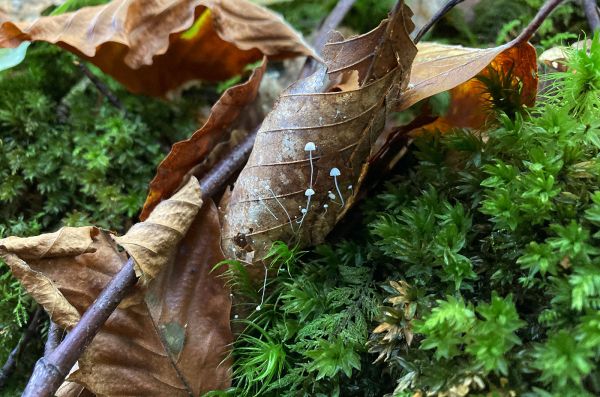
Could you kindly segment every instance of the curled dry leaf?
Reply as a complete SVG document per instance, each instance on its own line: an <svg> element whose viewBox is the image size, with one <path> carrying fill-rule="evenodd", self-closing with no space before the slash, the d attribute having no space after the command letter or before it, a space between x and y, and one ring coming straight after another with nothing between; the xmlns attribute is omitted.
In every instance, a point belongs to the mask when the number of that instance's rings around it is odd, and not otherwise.
<svg viewBox="0 0 600 397"><path fill-rule="evenodd" d="M353 202L365 172L365 164L373 143L381 131L388 111L388 104L407 84L411 64L417 50L408 35L413 27L410 19L411 11L400 2L396 11L376 29L362 36L345 40L336 33L325 47L323 58L327 64L312 75L292 85L279 98L274 108L264 121L258 133L250 159L240 175L231 196L225 216L223 243L227 255L250 262L261 258L275 240L312 244L321 242Z"/></svg>
<svg viewBox="0 0 600 397"><path fill-rule="evenodd" d="M178 243L185 235L191 223L202 204L201 193L197 179L192 176L182 188L170 198L158 204L145 221L135 224L124 236L115 237L115 241L126 249L135 262L136 275L141 278L141 282L146 282L156 277L173 255Z"/></svg>
<svg viewBox="0 0 600 397"><path fill-rule="evenodd" d="M44 307L53 320L63 328L69 329L76 324L86 307L91 304L100 290L120 268L126 258L111 249L108 236L97 228L91 227L74 228L66 227L57 232L29 238L10 237L0 241L0 254L15 276L38 303Z"/></svg>
<svg viewBox="0 0 600 397"><path fill-rule="evenodd" d="M207 202L195 218L188 232L163 272L149 284L145 301L114 312L79 361L79 369L70 376L69 380L76 382L98 395L109 396L135 395L155 397L170 396L199 396L210 390L227 388L230 384L229 362L225 361L232 338L229 321L231 303L229 293L216 273L211 273L211 269L224 258L220 248L220 226L217 209L212 202Z"/></svg>
<svg viewBox="0 0 600 397"><path fill-rule="evenodd" d="M217 209L210 201L197 214L175 209L172 216L188 217L185 237L174 249L160 275L148 284L144 299L130 300L129 305L120 305L104 325L79 361L79 367L70 375L69 380L98 395L107 396L133 395L154 396L198 396L207 391L229 387L230 382L229 365L226 361L227 347L232 338L229 322L230 303L229 294L218 275L210 271L224 257L220 248L220 226ZM92 227L64 228L59 232L32 238L7 238L0 243L1 254L28 291L49 313L53 321L66 328L71 328L125 262L125 256L107 233ZM65 384L61 393L65 396L76 395L84 389L73 384ZM172 198L187 207L190 201L176 195ZM153 219L159 223L173 217L160 215ZM138 288L135 297L143 296ZM158 206L155 212L165 212Z"/></svg>
<svg viewBox="0 0 600 397"><path fill-rule="evenodd" d="M530 107L534 105L537 93L538 83L536 52L533 46L528 43L523 43L508 48L499 53L481 70L474 69L464 77L474 72L474 76L456 86L449 91L451 101L446 114L435 121L419 130L438 131L447 131L453 128L471 128L478 129L484 126L493 114L492 98L488 92L488 89L481 79L490 79L494 80L507 78L510 82L510 86L520 90L520 97L514 99L522 105ZM442 45L431 43L424 43L423 47L424 53L432 55L435 50L439 54L448 53L452 50ZM511 93L519 92L511 89ZM414 66L419 69L424 66Z"/></svg>
<svg viewBox="0 0 600 397"><path fill-rule="evenodd" d="M526 86L524 92L535 92L537 87L537 64L530 61L536 57L535 50L529 43L513 41L501 46L485 49L479 49L433 43L423 43L418 45L418 52L412 67L410 81L408 88L400 98L397 106L397 110L404 110L422 100L444 91L449 91L473 78L493 62L500 63L512 63L515 67L515 72L523 76L523 81ZM506 52L503 56L497 59L502 54ZM523 57L523 61L518 57Z"/></svg>
<svg viewBox="0 0 600 397"><path fill-rule="evenodd" d="M174 144L170 152L163 160L158 167L156 175L150 184L149 193L140 216L141 220L145 220L157 204L171 195L180 185L191 170L198 179L201 175L196 168L203 163L216 146L230 139L233 130L238 129L246 131L250 128L244 124L257 96L260 84L266 68L266 60L263 60L262 65L255 70L247 82L233 87L224 92L220 99L213 106L209 117L203 127L198 130L188 139Z"/></svg>
<svg viewBox="0 0 600 397"><path fill-rule="evenodd" d="M160 96L190 80L201 79L213 81L222 80L241 73L246 64L262 59L263 54L272 57L284 57L300 55L316 56L300 36L276 14L246 0L114 0L105 5L84 8L75 12L39 18L34 23L0 20L0 48L16 47L24 41L44 41L57 44L91 62L123 84L132 92Z"/></svg>
<svg viewBox="0 0 600 397"><path fill-rule="evenodd" d="M580 41L573 43L570 47L559 46L551 48L545 51L539 56L539 60L547 66L558 71L563 72L567 70L566 62L568 57L569 51L576 50L580 50L584 48L589 49L593 40L590 39Z"/></svg>

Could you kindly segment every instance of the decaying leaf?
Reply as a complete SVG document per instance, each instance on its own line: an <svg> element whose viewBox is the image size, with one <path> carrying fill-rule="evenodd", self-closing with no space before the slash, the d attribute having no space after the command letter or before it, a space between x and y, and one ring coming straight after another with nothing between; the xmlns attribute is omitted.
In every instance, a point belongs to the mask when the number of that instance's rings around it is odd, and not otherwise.
<svg viewBox="0 0 600 397"><path fill-rule="evenodd" d="M233 87L224 92L220 99L213 107L209 117L203 127L198 130L188 139L174 144L171 150L158 167L156 175L150 184L149 193L140 217L144 221L159 202L173 193L180 185L188 173L199 166L213 150L217 145L230 139L231 133L235 128L247 131L248 127L243 124L249 111L257 96L259 87L266 68L266 60L262 65L256 69L247 82ZM196 177L200 177L199 172L194 172Z"/></svg>
<svg viewBox="0 0 600 397"><path fill-rule="evenodd" d="M418 52L411 71L410 82L408 88L399 99L398 110L404 110L415 104L421 100L442 92L451 90L468 81L494 62L498 64L514 64L514 72L522 77L525 86L523 91L529 93L536 92L537 84L537 70L535 49L527 42L513 41L501 46L485 49L479 49L433 43L423 43L418 45Z"/></svg>
<svg viewBox="0 0 600 397"><path fill-rule="evenodd" d="M400 2L397 10L375 30L364 35L346 40L339 34L334 34L324 50L323 58L327 64L312 75L292 85L280 96L273 110L264 120L248 163L240 175L231 196L226 213L223 235L223 244L229 256L250 262L261 258L275 240L312 244L321 242L337 221L352 204L365 172L365 164L373 143L382 130L391 98L395 98L408 82L409 69L417 50L409 36L412 27L410 10Z"/></svg>
<svg viewBox="0 0 600 397"><path fill-rule="evenodd" d="M198 396L209 390L225 388L230 384L229 364L225 361L228 345L232 339L229 323L230 300L229 293L218 276L210 271L224 257L220 248L220 226L217 209L211 201L198 212L172 208L177 203L183 203L182 207L187 208L190 203L185 194L177 194L172 198L160 204L149 219L156 224L172 224L176 233L182 232L177 222L171 222L172 218L187 219L183 240L174 249L162 271L143 291L138 287L136 297L145 296L145 299L130 299L127 305L120 305L110 317L79 361L78 367L67 380L83 386L89 391L102 396L139 395L150 396ZM126 259L109 234L93 227L65 228L56 233L30 238L10 238L0 241L0 252L15 274L38 302L44 306L54 321L67 329L71 328L120 268ZM85 390L72 384L65 384L61 394L70 397ZM173 213L164 215L170 207ZM141 233L138 238L148 235Z"/></svg>
<svg viewBox="0 0 600 397"><path fill-rule="evenodd" d="M533 46L528 43L521 43L503 50L493 57L491 61L481 69L477 70L482 64L478 61L472 60L473 49L464 48L466 57L470 60L463 66L469 71L457 71L452 67L453 73L461 74L460 79L453 80L457 82L468 78L450 90L450 105L445 115L439 118L434 122L419 130L438 131L447 131L453 128L481 128L494 115L489 111L493 108L503 108L499 103L492 107L490 103L493 99L481 79L506 79L510 81L510 86L505 88L505 93L519 97L513 99L523 105L530 107L534 105L537 93L538 83L536 52ZM448 56L460 58L464 56L454 52L456 47L430 43L425 43L418 46L420 52L416 58L413 73L420 73L429 69L434 62L433 58ZM419 81L415 79L413 90L418 90ZM482 59L487 60L490 56L486 51ZM421 63L424 58L428 60Z"/></svg>
<svg viewBox="0 0 600 397"><path fill-rule="evenodd" d="M84 8L75 12L39 18L34 23L0 20L0 48L16 47L24 41L44 41L56 44L90 61L112 76L133 92L160 96L190 80L199 79L214 81L221 80L240 74L247 64L261 59L263 55L278 57L301 55L316 56L299 35L276 14L246 0L114 0L105 5Z"/></svg>
<svg viewBox="0 0 600 397"><path fill-rule="evenodd" d="M202 204L201 193L197 179L192 176L182 188L170 198L158 204L145 221L135 224L124 236L115 237L115 241L126 249L135 262L136 275L144 282L154 279L172 256L178 243L185 235L191 223Z"/></svg>
<svg viewBox="0 0 600 397"><path fill-rule="evenodd" d="M42 305L55 322L65 329L69 329L76 324L86 307L91 304L100 290L120 268L126 259L111 248L110 239L105 233L94 227L71 228L65 227L54 233L28 238L9 237L0 241L0 255L8 265L15 276L38 303Z"/></svg>
<svg viewBox="0 0 600 397"><path fill-rule="evenodd" d="M217 209L211 201L203 206L171 261L155 280L150 283L145 300L124 310L119 308L110 318L79 361L79 369L68 379L81 384L97 395L118 396L135 394L141 396L199 396L210 390L227 388L230 383L229 363L225 361L232 338L229 321L231 303L228 291L216 274L210 272L213 266L224 258L220 249L220 227Z"/></svg>

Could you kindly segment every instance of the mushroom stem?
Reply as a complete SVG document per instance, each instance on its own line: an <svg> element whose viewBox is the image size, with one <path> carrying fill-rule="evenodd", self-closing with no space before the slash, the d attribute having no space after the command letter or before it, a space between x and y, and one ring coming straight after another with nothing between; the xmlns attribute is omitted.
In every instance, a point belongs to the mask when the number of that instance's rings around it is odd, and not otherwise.
<svg viewBox="0 0 600 397"><path fill-rule="evenodd" d="M262 305L264 302L266 288L268 272L266 265L264 267L265 271L263 284L262 291L262 295L260 304L256 307L256 310L259 311L261 310Z"/></svg>
<svg viewBox="0 0 600 397"><path fill-rule="evenodd" d="M345 204L344 200L339 187L337 180L337 176L333 176L336 189L340 198L341 202L341 203L342 208Z"/></svg>
<svg viewBox="0 0 600 397"><path fill-rule="evenodd" d="M275 194L273 190L268 185L264 187L270 192L272 196L283 210L285 213L289 221L290 226L292 230L292 233L295 233L294 226L293 228L293 223L289 214L287 210L283 205Z"/></svg>

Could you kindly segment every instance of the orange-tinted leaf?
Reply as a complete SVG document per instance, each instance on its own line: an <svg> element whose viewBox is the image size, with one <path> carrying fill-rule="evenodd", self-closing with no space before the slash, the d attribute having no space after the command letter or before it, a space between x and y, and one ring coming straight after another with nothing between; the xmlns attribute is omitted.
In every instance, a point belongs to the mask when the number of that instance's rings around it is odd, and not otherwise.
<svg viewBox="0 0 600 397"><path fill-rule="evenodd" d="M235 86L227 90L213 107L210 115L204 126L197 131L187 140L174 144L170 152L158 167L156 175L150 184L149 193L140 217L144 221L159 202L173 193L181 184L188 173L195 167L202 163L217 144L229 140L233 129L244 129L242 115L246 113L256 98L260 84L266 68L266 62L263 62L262 66L256 69L250 78L246 83ZM195 176L200 177L196 171Z"/></svg>
<svg viewBox="0 0 600 397"><path fill-rule="evenodd" d="M220 80L239 74L248 63L259 60L265 55L277 57L300 55L314 56L313 52L304 42L300 36L277 15L266 9L245 0L114 0L105 5L84 8L72 13L39 18L34 23L9 21L0 21L0 47L15 47L24 41L45 41L56 44L90 61L115 78L133 92L160 96L189 80L200 79L213 81Z"/></svg>
<svg viewBox="0 0 600 397"><path fill-rule="evenodd" d="M228 205L223 233L223 244L228 256L247 261L260 260L275 240L313 244L321 242L354 201L365 172L366 162L373 143L382 130L388 110L388 99L395 98L406 85L416 49L409 36L412 26L409 9L401 6L395 14L370 33L347 40L335 33L323 52L327 70L323 67L312 75L292 85L279 98L273 110L265 119L258 133L250 159L237 180Z"/></svg>
<svg viewBox="0 0 600 397"><path fill-rule="evenodd" d="M528 43L523 43L507 49L495 56L493 60L481 71L474 77L450 90L451 100L449 108L445 115L439 118L434 122L424 127L425 130L434 131L434 130L447 131L453 128L472 128L477 129L484 126L492 114L491 98L485 85L478 77L490 77L490 73L500 76L511 75L511 84L520 86L521 94L518 100L522 105L530 107L534 105L537 92L538 82L536 52L532 45Z"/></svg>
<svg viewBox="0 0 600 397"><path fill-rule="evenodd" d="M493 62L502 65L514 62L515 68L515 73L519 73L526 85L524 92L533 93L537 87L537 67L535 61L535 49L528 43L518 43L514 41L498 47L485 49L477 49L433 43L422 43L418 45L418 52L412 67L409 87L399 100L398 109L404 110L422 100L444 91L449 91L473 78ZM504 56L495 59L506 51Z"/></svg>

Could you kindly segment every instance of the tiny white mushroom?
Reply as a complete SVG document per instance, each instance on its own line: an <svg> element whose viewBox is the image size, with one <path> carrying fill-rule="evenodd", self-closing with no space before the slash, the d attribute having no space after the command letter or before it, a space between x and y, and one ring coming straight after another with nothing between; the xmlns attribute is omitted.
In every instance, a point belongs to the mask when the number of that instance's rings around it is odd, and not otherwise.
<svg viewBox="0 0 600 397"><path fill-rule="evenodd" d="M257 305L259 306L256 306L256 311L260 311L261 309L261 305Z"/></svg>
<svg viewBox="0 0 600 397"><path fill-rule="evenodd" d="M329 199L333 201L333 200L337 199L336 198L335 194L330 191L328 191L328 195Z"/></svg>
<svg viewBox="0 0 600 397"><path fill-rule="evenodd" d="M336 167L335 167L330 170L330 176L334 178L334 181L337 192L340 197L342 207L345 205L344 200L340 190L339 187L337 180L337 177L341 175L341 174L340 170Z"/></svg>
<svg viewBox="0 0 600 397"><path fill-rule="evenodd" d="M309 159L311 170L309 188L312 188L313 179L313 175L314 171L312 159L312 152L316 150L316 146L314 142L307 142L305 146L304 150L309 152Z"/></svg>
<svg viewBox="0 0 600 397"><path fill-rule="evenodd" d="M239 317L240 316L236 314L235 316L234 314L234 319L238 319Z"/></svg>
<svg viewBox="0 0 600 397"><path fill-rule="evenodd" d="M329 208L328 204L324 204L323 207L325 210L324 214L326 214L328 210L328 206Z"/></svg>
<svg viewBox="0 0 600 397"><path fill-rule="evenodd" d="M305 192L305 196L307 197L307 203L306 207L301 209L302 215L303 213L302 217L298 223L300 224L299 228L301 227L304 219L308 212L310 208L311 197L315 194L315 192L312 188L308 188Z"/></svg>

